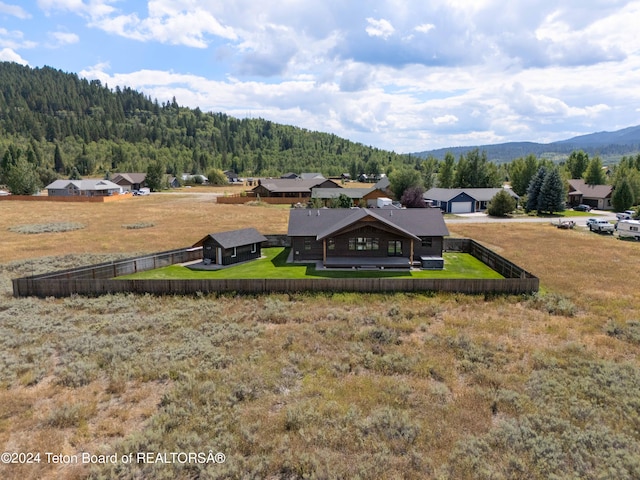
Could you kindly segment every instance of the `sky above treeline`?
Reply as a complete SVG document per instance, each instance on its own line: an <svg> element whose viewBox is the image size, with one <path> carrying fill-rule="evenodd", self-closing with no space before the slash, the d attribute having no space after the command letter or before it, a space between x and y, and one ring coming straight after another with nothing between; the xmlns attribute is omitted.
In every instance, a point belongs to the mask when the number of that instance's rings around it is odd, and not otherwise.
<svg viewBox="0 0 640 480"><path fill-rule="evenodd" d="M259 118L335 134L356 142L404 153L456 146L468 146L517 141L549 142L598 131L611 131L640 124L640 1L598 0L433 0L341 1L276 0L0 0L0 59L34 67L51 66L110 86L130 87L164 103L175 97L179 105L246 118Z"/></svg>

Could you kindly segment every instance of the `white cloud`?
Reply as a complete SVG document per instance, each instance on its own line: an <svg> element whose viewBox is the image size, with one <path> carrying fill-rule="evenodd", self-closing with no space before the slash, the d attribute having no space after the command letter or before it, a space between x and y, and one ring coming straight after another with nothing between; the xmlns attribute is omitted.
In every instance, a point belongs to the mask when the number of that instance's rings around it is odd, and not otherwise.
<svg viewBox="0 0 640 480"><path fill-rule="evenodd" d="M10 15L16 17L20 19L27 19L31 18L31 14L30 14L25 10L21 7L16 5L10 5L0 1L0 14L5 14Z"/></svg>
<svg viewBox="0 0 640 480"><path fill-rule="evenodd" d="M36 47L36 42L30 41L24 39L24 33L20 31L9 31L5 29L0 27L0 47L4 47L12 49L12 50L27 49Z"/></svg>
<svg viewBox="0 0 640 480"><path fill-rule="evenodd" d="M63 32L57 31L59 32L52 32L49 34L52 39L53 37L55 47L60 46L78 43L80 39L78 35L74 33L67 32Z"/></svg>
<svg viewBox="0 0 640 480"><path fill-rule="evenodd" d="M436 125L449 125L457 123L459 119L454 115L450 115L449 113L448 115L444 115L439 117L433 118L433 123Z"/></svg>
<svg viewBox="0 0 640 480"><path fill-rule="evenodd" d="M191 47L189 67L178 67L171 56L181 55L178 49L156 59L144 58L151 69L108 74L105 64L85 69L85 75L111 85L127 85L166 102L174 96L185 105L242 116L250 114L311 129L330 131L354 140L400 151L415 151L467 143L525 140L538 141L566 138L583 128L604 130L637 123L637 112L640 108L640 40L635 23L640 14L640 1L568 0L560 5L549 0L524 0L517 2L462 0L372 0L364 3L256 0L217 2L210 0L148 0L144 5L112 0L38 0L40 7L53 14L63 11L82 16L87 25L127 39L146 42L145 51L156 53L163 44ZM24 48L24 39L0 32L0 48ZM110 52L96 47L95 60L110 59ZM112 65L119 65L119 59L112 57Z"/></svg>
<svg viewBox="0 0 640 480"><path fill-rule="evenodd" d="M157 14L141 20L136 14L120 15L112 17L99 17L92 20L89 25L128 38L144 41L152 40L167 44L182 45L197 48L206 48L208 43L205 37L211 35L232 40L238 38L233 28L223 25L206 10L196 9L192 11L173 12L170 16L162 10L153 11Z"/></svg>
<svg viewBox="0 0 640 480"><path fill-rule="evenodd" d="M435 25L430 23L427 23L419 25L414 29L417 31L423 33L427 33L432 30L435 29Z"/></svg>
<svg viewBox="0 0 640 480"><path fill-rule="evenodd" d="M28 62L10 48L3 48L0 52L0 61L5 61L18 63L24 65L28 65Z"/></svg>
<svg viewBox="0 0 640 480"><path fill-rule="evenodd" d="M368 25L365 30L369 36L376 37L381 37L386 39L394 33L395 29L388 20L383 19L377 20L373 18L367 18Z"/></svg>

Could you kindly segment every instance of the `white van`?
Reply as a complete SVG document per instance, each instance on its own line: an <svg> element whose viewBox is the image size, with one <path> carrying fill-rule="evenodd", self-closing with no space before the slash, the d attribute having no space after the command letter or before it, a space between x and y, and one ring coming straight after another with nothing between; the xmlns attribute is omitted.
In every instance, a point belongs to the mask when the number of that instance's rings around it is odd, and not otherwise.
<svg viewBox="0 0 640 480"><path fill-rule="evenodd" d="M617 225L617 230L620 238L635 238L636 240L640 240L640 220L620 220Z"/></svg>

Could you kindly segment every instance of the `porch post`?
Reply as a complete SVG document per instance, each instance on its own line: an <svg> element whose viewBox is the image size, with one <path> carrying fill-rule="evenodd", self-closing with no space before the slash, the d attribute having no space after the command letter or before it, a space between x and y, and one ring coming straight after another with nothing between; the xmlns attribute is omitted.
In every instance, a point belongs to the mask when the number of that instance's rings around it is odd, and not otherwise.
<svg viewBox="0 0 640 480"><path fill-rule="evenodd" d="M326 264L326 250L327 252L326 243L326 238L324 238L323 241L323 266L327 265Z"/></svg>
<svg viewBox="0 0 640 480"><path fill-rule="evenodd" d="M414 266L413 265L414 249L414 239L411 239L410 250L410 267Z"/></svg>

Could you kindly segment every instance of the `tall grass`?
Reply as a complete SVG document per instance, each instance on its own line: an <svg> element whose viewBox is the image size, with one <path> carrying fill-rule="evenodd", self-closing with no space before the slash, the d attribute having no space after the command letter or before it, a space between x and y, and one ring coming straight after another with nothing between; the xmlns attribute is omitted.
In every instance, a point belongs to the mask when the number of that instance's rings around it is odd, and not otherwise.
<svg viewBox="0 0 640 480"><path fill-rule="evenodd" d="M315 294L294 292L270 296L198 295L190 297L111 294L100 298L15 299L10 296L10 277L103 260L107 257L61 256L70 240L92 241L95 224L89 221L85 230L65 233L46 254L23 262L25 250L1 247L4 262L0 267L0 442L2 450L105 454L139 452L224 452L224 464L35 465L0 465L0 478L360 478L365 479L636 478L640 477L640 423L637 395L640 385L637 273L627 265L638 252L636 244L538 225L456 225L454 232L480 240L541 277L542 291L538 296L472 296L457 294ZM94 252L133 250L119 217L117 249L97 244ZM164 200L147 203L152 218Z"/></svg>

